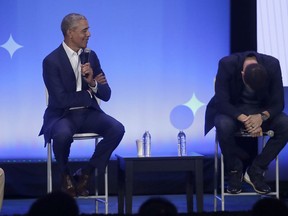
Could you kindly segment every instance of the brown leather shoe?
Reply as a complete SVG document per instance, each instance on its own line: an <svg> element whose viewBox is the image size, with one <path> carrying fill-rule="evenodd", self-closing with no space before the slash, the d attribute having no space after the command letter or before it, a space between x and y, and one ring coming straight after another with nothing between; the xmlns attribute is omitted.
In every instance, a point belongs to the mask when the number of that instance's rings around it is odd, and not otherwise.
<svg viewBox="0 0 288 216"><path fill-rule="evenodd" d="M83 174L81 169L80 169L76 171L73 176L76 182L76 187L77 195L80 196L88 196L89 194L88 186L89 182L90 176L86 174Z"/></svg>
<svg viewBox="0 0 288 216"><path fill-rule="evenodd" d="M62 179L61 190L71 196L74 197L76 196L76 191L74 186L73 183L72 179L70 175L65 174L65 175L62 176Z"/></svg>

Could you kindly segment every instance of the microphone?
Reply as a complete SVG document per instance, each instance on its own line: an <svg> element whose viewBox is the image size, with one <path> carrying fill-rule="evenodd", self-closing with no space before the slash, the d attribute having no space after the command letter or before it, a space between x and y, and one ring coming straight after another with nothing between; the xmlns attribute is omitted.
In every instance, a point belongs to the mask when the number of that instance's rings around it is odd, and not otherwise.
<svg viewBox="0 0 288 216"><path fill-rule="evenodd" d="M269 136L269 137L273 137L274 135L274 131L272 130L268 130L267 132L263 132L263 134Z"/></svg>
<svg viewBox="0 0 288 216"><path fill-rule="evenodd" d="M89 58L91 50L90 48L85 48L81 54L80 53L80 58L81 64L84 64L89 62Z"/></svg>
<svg viewBox="0 0 288 216"><path fill-rule="evenodd" d="M239 132L241 133L236 133L236 136L240 136L239 135L243 137L251 137L251 135L245 130L241 131ZM263 136L267 136L272 137L274 136L274 131L273 130L270 130L263 132Z"/></svg>
<svg viewBox="0 0 288 216"><path fill-rule="evenodd" d="M90 48L85 48L81 54L80 55L80 60L82 65L89 62L89 58L91 50ZM88 76L88 74L84 75L82 75L82 76L87 78Z"/></svg>

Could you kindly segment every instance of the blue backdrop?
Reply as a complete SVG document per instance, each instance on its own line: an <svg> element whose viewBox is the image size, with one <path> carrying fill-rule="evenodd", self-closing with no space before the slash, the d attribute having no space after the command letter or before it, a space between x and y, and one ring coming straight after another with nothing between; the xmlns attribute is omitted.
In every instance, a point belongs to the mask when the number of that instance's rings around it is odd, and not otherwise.
<svg viewBox="0 0 288 216"><path fill-rule="evenodd" d="M229 0L204 0L198 1L186 0L60 0L55 1L39 0L0 0L0 71L1 75L0 96L0 146L0 159L25 159L46 158L46 152L44 148L43 137L37 137L42 123L42 117L46 106L44 84L42 78L42 59L60 44L63 38L60 28L62 17L71 12L83 13L88 19L92 36L89 41L88 46L97 52L112 89L112 98L108 103L102 102L102 106L104 110L122 122L126 128L126 133L120 146L116 149L115 153L127 152L132 154L136 153L135 140L143 135L145 130L149 130L152 136L152 154L177 154L177 132L183 128L187 136L187 144L188 152L195 151L205 154L210 154L214 152L213 131L205 138L203 132L205 106L213 94L213 86L218 60L229 53ZM93 146L74 142L72 149L71 156L76 157L90 156Z"/></svg>

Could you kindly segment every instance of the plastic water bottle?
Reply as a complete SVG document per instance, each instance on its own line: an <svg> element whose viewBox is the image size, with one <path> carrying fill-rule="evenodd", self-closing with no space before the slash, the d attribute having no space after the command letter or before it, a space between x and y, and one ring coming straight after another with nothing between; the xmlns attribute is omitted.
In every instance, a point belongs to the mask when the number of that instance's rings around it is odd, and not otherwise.
<svg viewBox="0 0 288 216"><path fill-rule="evenodd" d="M178 134L177 139L178 137L178 156L185 156L187 155L186 150L186 136L184 132L182 131L181 130Z"/></svg>
<svg viewBox="0 0 288 216"><path fill-rule="evenodd" d="M151 133L150 135L149 131L145 131L145 133L143 135L144 152L144 154L145 157L150 157L151 155Z"/></svg>

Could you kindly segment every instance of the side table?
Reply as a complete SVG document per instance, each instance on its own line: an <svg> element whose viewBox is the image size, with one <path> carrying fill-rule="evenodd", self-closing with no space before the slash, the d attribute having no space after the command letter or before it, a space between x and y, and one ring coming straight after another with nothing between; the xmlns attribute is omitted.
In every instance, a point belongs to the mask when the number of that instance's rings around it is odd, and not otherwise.
<svg viewBox="0 0 288 216"><path fill-rule="evenodd" d="M197 212L203 212L203 162L204 156L200 154L196 153L192 153L187 156L152 156L148 157L126 156L116 154L118 165L118 213L124 214L124 200L125 202L125 214L132 214L132 207L133 185L133 177L135 173L140 172L187 172L186 187L187 213L191 213L193 210L193 188L197 189L196 190Z"/></svg>

